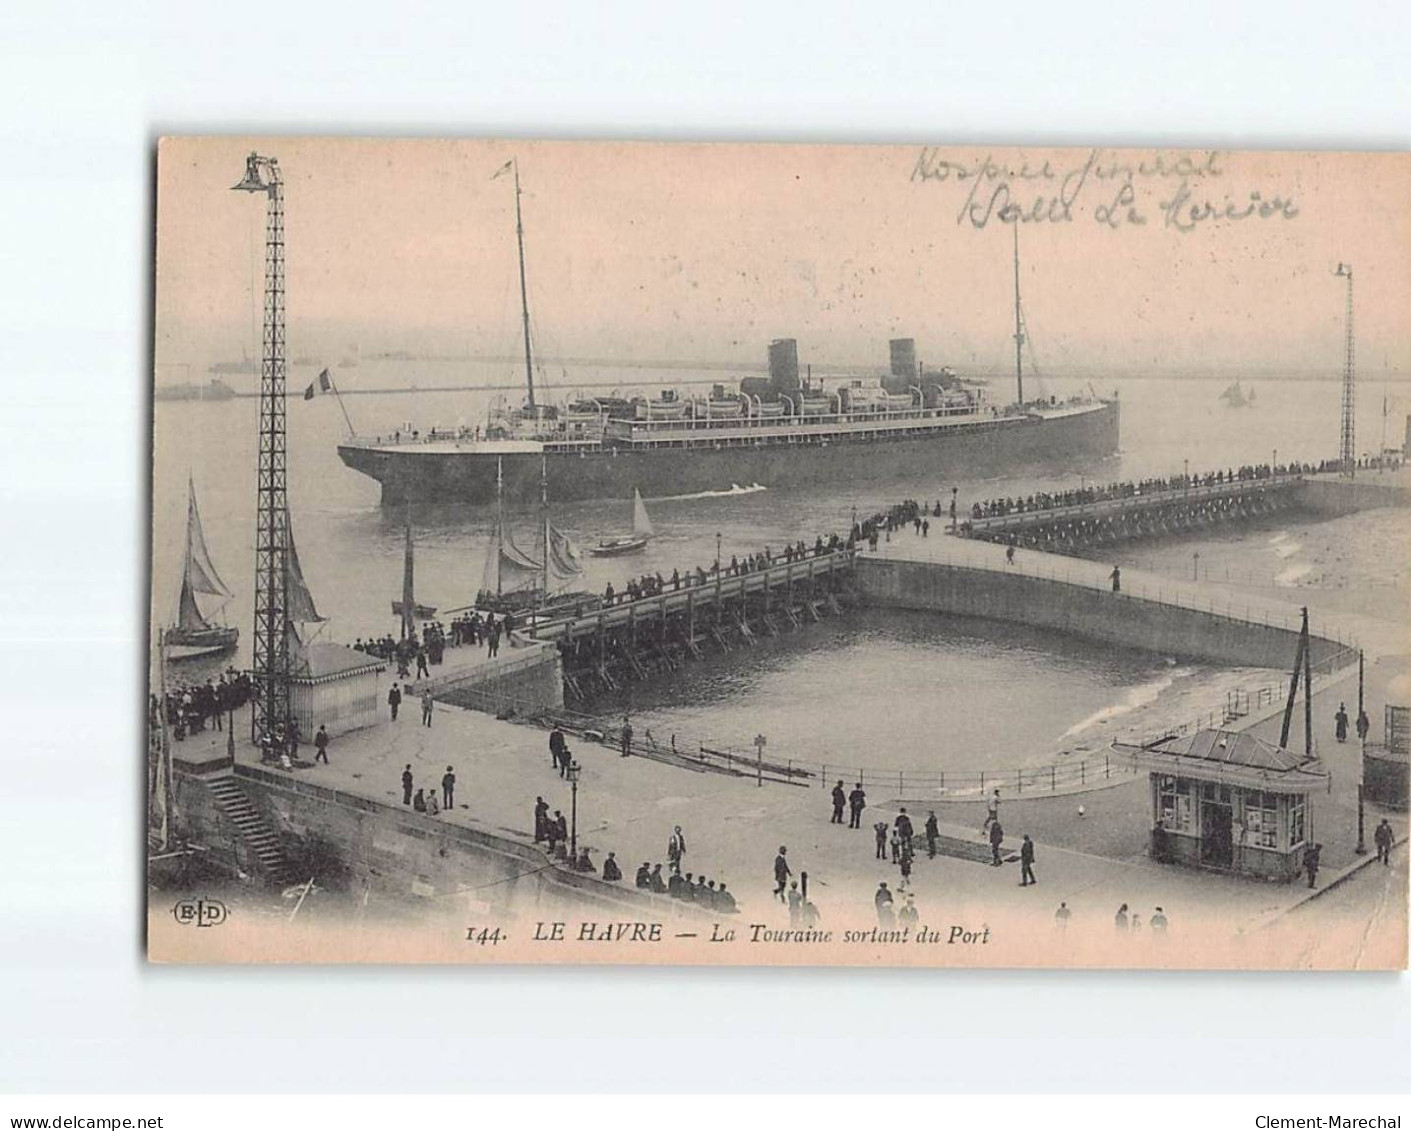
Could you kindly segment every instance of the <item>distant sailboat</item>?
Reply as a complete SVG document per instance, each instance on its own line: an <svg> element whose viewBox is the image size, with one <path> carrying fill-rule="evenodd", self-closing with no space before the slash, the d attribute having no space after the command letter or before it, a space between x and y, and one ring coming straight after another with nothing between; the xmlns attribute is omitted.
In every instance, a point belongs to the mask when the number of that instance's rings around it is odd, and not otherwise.
<svg viewBox="0 0 1411 1131"><path fill-rule="evenodd" d="M655 533L639 490L634 490L632 535L603 540L590 551L594 556L602 557L619 556L639 552L644 549Z"/></svg>
<svg viewBox="0 0 1411 1131"><path fill-rule="evenodd" d="M1232 408L1247 407L1253 404L1254 394L1252 388L1247 396L1237 379L1220 394L1220 398L1226 402L1227 406Z"/></svg>
<svg viewBox="0 0 1411 1131"><path fill-rule="evenodd" d="M239 628L212 623L197 601L197 595L218 598L219 602L214 611L219 611L233 595L214 569L205 541L193 484L189 480L187 524L182 578L177 608L176 625L164 631L167 658L174 661L216 654L233 649L239 638Z"/></svg>

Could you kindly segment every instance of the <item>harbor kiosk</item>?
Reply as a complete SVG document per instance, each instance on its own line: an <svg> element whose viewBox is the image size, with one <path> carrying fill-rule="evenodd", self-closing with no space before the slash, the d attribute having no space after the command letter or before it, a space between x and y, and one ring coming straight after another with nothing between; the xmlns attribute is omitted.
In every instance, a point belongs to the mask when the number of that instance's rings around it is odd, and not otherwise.
<svg viewBox="0 0 1411 1131"><path fill-rule="evenodd" d="M1404 673L1392 680L1387 689L1383 716L1384 728L1381 743L1368 742L1364 748L1363 771L1367 800L1395 810L1406 811L1411 793L1411 674Z"/></svg>
<svg viewBox="0 0 1411 1131"><path fill-rule="evenodd" d="M1330 778L1317 756L1297 753L1244 733L1205 728L1188 735L1169 737L1143 747L1116 743L1116 748L1135 757L1140 765L1149 769L1152 824L1151 854L1162 862L1217 869L1269 880L1289 881L1301 874L1303 849L1314 840L1313 796L1328 791Z"/></svg>
<svg viewBox="0 0 1411 1131"><path fill-rule="evenodd" d="M381 700L381 675L387 668L386 662L375 656L331 642L316 641L291 647L290 706L293 717L297 720L302 741L309 744L321 724L331 737L376 723Z"/></svg>

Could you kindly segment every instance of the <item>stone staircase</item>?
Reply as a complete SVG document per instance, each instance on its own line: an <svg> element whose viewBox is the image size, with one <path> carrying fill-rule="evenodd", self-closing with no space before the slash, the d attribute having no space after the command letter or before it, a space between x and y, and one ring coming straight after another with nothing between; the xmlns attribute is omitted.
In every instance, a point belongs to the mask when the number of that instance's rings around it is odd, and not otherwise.
<svg viewBox="0 0 1411 1131"><path fill-rule="evenodd" d="M284 854L277 834L264 819L246 794L233 774L229 773L207 779L204 783L221 811L231 822L258 864L259 873L272 885L290 884L295 878L292 866Z"/></svg>

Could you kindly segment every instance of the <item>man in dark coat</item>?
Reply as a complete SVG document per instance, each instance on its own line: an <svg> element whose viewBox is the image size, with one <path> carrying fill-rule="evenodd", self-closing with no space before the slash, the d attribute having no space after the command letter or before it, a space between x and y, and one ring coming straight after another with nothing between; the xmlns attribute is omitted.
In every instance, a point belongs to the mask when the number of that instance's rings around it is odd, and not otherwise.
<svg viewBox="0 0 1411 1131"><path fill-rule="evenodd" d="M909 854L912 850L912 844L914 833L913 826L905 807L901 807L894 824L903 851Z"/></svg>
<svg viewBox="0 0 1411 1131"><path fill-rule="evenodd" d="M535 831L534 838L535 843L545 840L547 835L548 815L549 806L540 795L536 800L534 808L534 827Z"/></svg>
<svg viewBox="0 0 1411 1131"><path fill-rule="evenodd" d="M556 726L550 733L548 743L551 756L551 764L557 769L560 765L565 748L565 738L561 729Z"/></svg>
<svg viewBox="0 0 1411 1131"><path fill-rule="evenodd" d="M1383 818L1374 832L1374 843L1377 849L1378 859L1385 865L1389 865L1390 851L1395 839L1394 834L1386 818Z"/></svg>
<svg viewBox="0 0 1411 1131"><path fill-rule="evenodd" d="M999 867L1002 863L1000 847L1003 841L1003 830L999 821L995 820L989 827L989 840L992 851L992 864Z"/></svg>
<svg viewBox="0 0 1411 1131"><path fill-rule="evenodd" d="M1320 866L1321 844L1314 844L1304 850L1303 863L1308 879L1307 885L1310 889L1315 887L1317 874Z"/></svg>
<svg viewBox="0 0 1411 1131"><path fill-rule="evenodd" d="M402 695L398 684L394 683L387 696L392 721L396 721L398 716L398 712L402 699Z"/></svg>
<svg viewBox="0 0 1411 1131"><path fill-rule="evenodd" d="M866 803L866 795L861 782L857 782L848 796L848 801L850 808L850 814L849 829L859 829L861 816Z"/></svg>
<svg viewBox="0 0 1411 1131"><path fill-rule="evenodd" d="M924 826L928 849L928 857L935 858L939 833L937 818L934 811L930 811Z"/></svg>
<svg viewBox="0 0 1411 1131"><path fill-rule="evenodd" d="M647 890L651 890L650 871L650 866L649 862L643 862L636 874L635 879L635 885L638 889Z"/></svg>
<svg viewBox="0 0 1411 1131"><path fill-rule="evenodd" d="M327 754L329 739L325 725L321 724L315 735L314 742L316 748L315 763L321 761L329 765Z"/></svg>
<svg viewBox="0 0 1411 1131"><path fill-rule="evenodd" d="M1340 743L1344 743L1347 739L1349 718L1346 710L1345 703L1341 703L1335 715L1335 734L1336 740Z"/></svg>
<svg viewBox="0 0 1411 1131"><path fill-rule="evenodd" d="M401 776L401 780L403 791L403 805L411 805L414 780L412 772L411 765L407 764Z"/></svg>
<svg viewBox="0 0 1411 1131"><path fill-rule="evenodd" d="M893 908L893 897L885 882L881 882L877 891L874 896L874 900L879 926L885 929L891 929L895 923Z"/></svg>
<svg viewBox="0 0 1411 1131"><path fill-rule="evenodd" d="M449 811L454 808L454 791L456 779L452 766L448 765L442 779L442 808Z"/></svg>
<svg viewBox="0 0 1411 1131"><path fill-rule="evenodd" d="M622 876L620 869L615 860L615 854L610 851L607 856L602 867L602 878L606 881L613 882L621 880Z"/></svg>
<svg viewBox="0 0 1411 1131"><path fill-rule="evenodd" d="M774 876L776 885L774 895L778 897L781 902L786 902L785 891L788 879L791 874L791 869L786 859L787 847L780 845L774 864Z"/></svg>
<svg viewBox="0 0 1411 1131"><path fill-rule="evenodd" d="M841 778L836 784L832 792L832 799L833 811L830 823L843 823L843 810L847 803L847 798Z"/></svg>
<svg viewBox="0 0 1411 1131"><path fill-rule="evenodd" d="M1020 853L1021 867L1021 886L1028 886L1037 882L1034 874L1033 867L1035 853L1033 842L1028 834L1024 834L1022 841Z"/></svg>

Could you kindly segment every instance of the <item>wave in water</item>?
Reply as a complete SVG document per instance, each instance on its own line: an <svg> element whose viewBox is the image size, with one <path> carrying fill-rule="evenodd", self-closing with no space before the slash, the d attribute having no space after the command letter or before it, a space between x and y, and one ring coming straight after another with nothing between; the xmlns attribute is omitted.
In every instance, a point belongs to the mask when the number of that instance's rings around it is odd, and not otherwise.
<svg viewBox="0 0 1411 1131"><path fill-rule="evenodd" d="M1172 669L1152 680L1129 690L1120 702L1102 708L1070 727L1062 736L1062 740L1070 739L1087 731L1150 705L1175 684L1176 680L1189 672L1183 669Z"/></svg>
<svg viewBox="0 0 1411 1131"><path fill-rule="evenodd" d="M753 494L767 490L765 486L756 483L744 487L733 483L729 489L711 490L679 495L656 497L650 501L677 501L727 497Z"/></svg>

